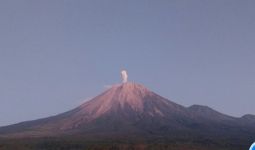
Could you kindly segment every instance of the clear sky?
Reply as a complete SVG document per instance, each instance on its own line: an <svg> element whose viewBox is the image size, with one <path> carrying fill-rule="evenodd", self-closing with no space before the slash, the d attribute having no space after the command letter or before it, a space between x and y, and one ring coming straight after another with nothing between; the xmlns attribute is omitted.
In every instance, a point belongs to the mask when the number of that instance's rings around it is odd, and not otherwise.
<svg viewBox="0 0 255 150"><path fill-rule="evenodd" d="M221 112L238 117L247 114L255 114L255 5L255 0L74 0L15 0L0 0L0 126L53 115L69 110L102 92L109 85L121 82L120 71L125 68L128 72L129 80L142 84L159 94L175 102L185 106L196 104L207 105Z"/></svg>

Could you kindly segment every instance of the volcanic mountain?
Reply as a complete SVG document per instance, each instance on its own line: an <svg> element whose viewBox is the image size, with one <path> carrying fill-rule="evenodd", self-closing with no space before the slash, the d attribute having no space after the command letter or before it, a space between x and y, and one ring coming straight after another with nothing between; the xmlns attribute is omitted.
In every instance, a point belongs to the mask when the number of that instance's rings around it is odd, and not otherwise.
<svg viewBox="0 0 255 150"><path fill-rule="evenodd" d="M232 117L218 112L206 106L195 105L188 107L184 107L154 93L142 85L134 83L129 82L121 84L115 85L101 94L72 110L55 116L31 121L24 122L0 128L0 137L52 137L77 136L89 139L126 138L131 139L135 138L146 139L187 138L216 137L255 139L255 116L251 115L246 115L240 118Z"/></svg>

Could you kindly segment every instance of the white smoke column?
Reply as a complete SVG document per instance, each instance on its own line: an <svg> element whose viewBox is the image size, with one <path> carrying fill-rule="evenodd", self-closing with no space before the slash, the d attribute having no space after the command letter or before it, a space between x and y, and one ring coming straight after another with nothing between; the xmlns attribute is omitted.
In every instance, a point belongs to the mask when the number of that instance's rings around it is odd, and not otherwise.
<svg viewBox="0 0 255 150"><path fill-rule="evenodd" d="M121 72L122 82L125 83L127 82L128 76L127 71L126 70L122 70Z"/></svg>

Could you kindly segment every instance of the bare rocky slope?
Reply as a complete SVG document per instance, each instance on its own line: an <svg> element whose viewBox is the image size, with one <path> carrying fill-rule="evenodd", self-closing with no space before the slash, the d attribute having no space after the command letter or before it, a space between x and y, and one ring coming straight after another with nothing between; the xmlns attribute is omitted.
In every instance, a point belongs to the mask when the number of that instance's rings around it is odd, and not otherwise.
<svg viewBox="0 0 255 150"><path fill-rule="evenodd" d="M240 118L232 117L218 112L206 106L195 105L188 107L184 107L158 95L139 84L127 82L119 85L115 85L98 96L88 101L76 108L67 112L54 116L46 118L30 121L20 123L3 127L0 128L0 137L55 137L72 136L81 137L89 139L112 139L116 138L139 139L152 139L195 138L210 138L249 139L255 139L255 116L251 115L246 115Z"/></svg>

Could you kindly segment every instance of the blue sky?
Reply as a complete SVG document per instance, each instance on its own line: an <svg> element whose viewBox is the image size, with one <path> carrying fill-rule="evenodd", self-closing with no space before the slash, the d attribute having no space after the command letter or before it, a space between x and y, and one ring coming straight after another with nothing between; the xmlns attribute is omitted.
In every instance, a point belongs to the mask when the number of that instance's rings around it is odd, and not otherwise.
<svg viewBox="0 0 255 150"><path fill-rule="evenodd" d="M38 118L54 115L76 107L84 101L104 91L106 86L120 82L120 70L127 69L129 76L129 80L142 84L159 94L177 103L187 106L194 104L207 105L221 112L235 116L241 116L248 113L255 114L254 106L255 102L255 23L255 2L251 0L162 0L157 1L143 0L139 1L133 0L87 0L83 1L55 0L32 1L16 0L2 0L0 4L0 126Z"/></svg>

